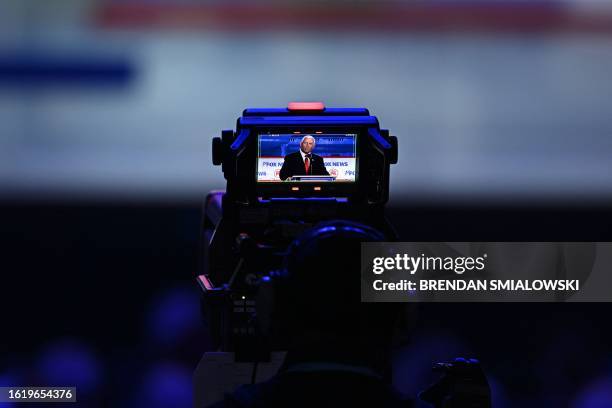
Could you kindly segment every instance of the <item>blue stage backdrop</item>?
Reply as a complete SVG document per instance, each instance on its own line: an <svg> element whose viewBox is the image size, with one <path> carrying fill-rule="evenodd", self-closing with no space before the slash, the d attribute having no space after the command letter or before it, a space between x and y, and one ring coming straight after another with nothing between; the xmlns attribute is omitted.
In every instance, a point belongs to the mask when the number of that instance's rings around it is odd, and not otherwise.
<svg viewBox="0 0 612 408"><path fill-rule="evenodd" d="M316 144L312 152L323 157L326 168L330 174L336 177L336 181L354 182L356 178L356 134L310 134L305 133L301 134L260 134L258 140L258 182L280 182L279 173L286 155L298 151L300 147L300 142L305 135L310 135L315 138Z"/></svg>

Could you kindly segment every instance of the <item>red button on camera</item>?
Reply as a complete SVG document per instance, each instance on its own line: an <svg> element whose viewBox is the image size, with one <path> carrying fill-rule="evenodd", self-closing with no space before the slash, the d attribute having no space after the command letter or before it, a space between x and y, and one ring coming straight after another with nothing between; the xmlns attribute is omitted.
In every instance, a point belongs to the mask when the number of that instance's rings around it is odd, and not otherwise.
<svg viewBox="0 0 612 408"><path fill-rule="evenodd" d="M325 108L323 102L289 102L288 106L288 110L293 111L323 111Z"/></svg>

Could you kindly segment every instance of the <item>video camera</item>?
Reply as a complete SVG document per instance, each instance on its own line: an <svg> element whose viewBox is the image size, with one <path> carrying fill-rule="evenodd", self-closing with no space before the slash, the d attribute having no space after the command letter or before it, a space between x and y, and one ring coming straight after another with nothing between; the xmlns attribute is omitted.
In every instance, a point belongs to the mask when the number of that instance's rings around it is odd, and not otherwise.
<svg viewBox="0 0 612 408"><path fill-rule="evenodd" d="M211 192L206 198L203 211L201 264L197 280L202 290L202 308L208 324L213 352L205 353L194 375L194 407L218 400L238 385L263 381L275 374L283 360L286 347L282 338L274 339L270 331L270 293L266 291L266 283L282 272L282 263L290 243L303 231L322 221L333 219L352 220L375 228L390 240L396 240L396 234L384 216L384 206L388 200L390 166L398 161L398 139L379 127L378 120L364 108L327 108L321 103L290 103L287 108L263 109L245 109L237 122L236 130L226 130L213 139L212 160L215 165L221 165L227 184L226 191ZM482 393L465 394L470 398L457 399L466 384L471 387L473 383L488 392L487 378L472 374L481 371L477 363L471 363L468 370L451 370L435 385L422 394L423 399L437 406L461 406L488 407L488 401L472 400L472 394L480 398Z"/></svg>
<svg viewBox="0 0 612 408"><path fill-rule="evenodd" d="M245 109L237 122L236 130L225 130L212 142L212 162L221 166L227 185L226 192L211 192L206 199L204 211L202 261L198 282L203 290L203 308L213 336L212 341L214 349L236 352L236 360L249 361L265 358L270 346L270 339L262 340L261 325L256 322L257 308L257 289L262 279L269 278L269 273L280 268L283 255L288 245L299 233L323 220L339 218L358 221L376 228L393 237L394 233L384 216L383 210L389 196L389 166L397 162L398 139L379 127L378 119L365 108L329 108L320 103L292 102L285 108L263 109Z"/></svg>

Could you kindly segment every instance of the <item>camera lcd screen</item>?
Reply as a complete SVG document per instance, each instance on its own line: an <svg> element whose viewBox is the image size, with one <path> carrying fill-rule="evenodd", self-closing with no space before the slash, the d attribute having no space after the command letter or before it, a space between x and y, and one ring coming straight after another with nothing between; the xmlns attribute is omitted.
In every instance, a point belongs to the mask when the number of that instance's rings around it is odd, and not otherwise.
<svg viewBox="0 0 612 408"><path fill-rule="evenodd" d="M355 182L357 178L356 134L336 134L324 133L313 133L273 134L259 134L258 139L257 181L269 183L296 182Z"/></svg>

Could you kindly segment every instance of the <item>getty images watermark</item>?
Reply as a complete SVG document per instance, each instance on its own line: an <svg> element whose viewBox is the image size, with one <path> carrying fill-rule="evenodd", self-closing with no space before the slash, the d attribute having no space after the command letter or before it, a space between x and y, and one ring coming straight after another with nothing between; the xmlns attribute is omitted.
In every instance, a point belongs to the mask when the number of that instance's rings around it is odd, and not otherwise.
<svg viewBox="0 0 612 408"><path fill-rule="evenodd" d="M612 243L604 242L421 242L401 243L362 243L362 302L463 301L539 302L546 301L612 301Z"/></svg>

